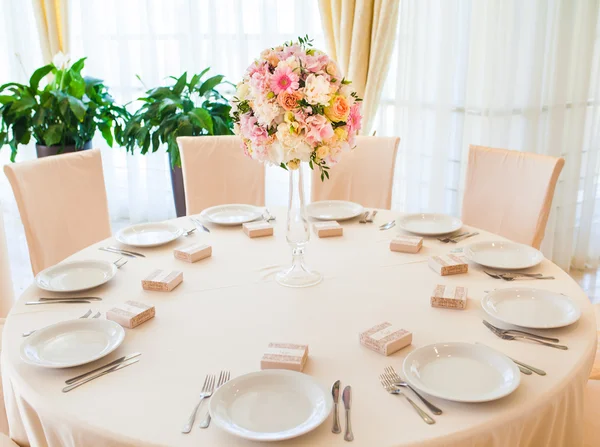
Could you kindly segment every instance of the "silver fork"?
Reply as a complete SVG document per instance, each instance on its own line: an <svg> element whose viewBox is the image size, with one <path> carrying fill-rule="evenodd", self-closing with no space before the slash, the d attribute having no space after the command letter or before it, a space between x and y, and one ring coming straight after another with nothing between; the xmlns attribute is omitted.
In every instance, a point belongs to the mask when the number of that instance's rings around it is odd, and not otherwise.
<svg viewBox="0 0 600 447"><path fill-rule="evenodd" d="M380 380L383 387L388 393L393 394L399 395L405 398L411 405L423 420L428 424L435 424L435 420L432 418L424 411L411 399L405 394L396 386L384 375L380 375Z"/></svg>
<svg viewBox="0 0 600 447"><path fill-rule="evenodd" d="M89 317L92 313L92 311L90 308L86 313L79 317L79 319L85 319ZM23 338L24 337L27 337L33 334L33 333L37 331L38 330L33 330L26 332L22 333ZM97 315L99 318L100 314L99 311ZM97 318L95 315L93 318Z"/></svg>
<svg viewBox="0 0 600 447"><path fill-rule="evenodd" d="M454 239L456 239L460 237L463 237L469 234L469 232L465 232L454 236L449 236L437 238L439 242L447 243L451 242Z"/></svg>
<svg viewBox="0 0 600 447"><path fill-rule="evenodd" d="M396 372L393 367L389 366L384 369L385 371L384 376L392 381L394 385L408 388L426 405L433 414L438 415L442 415L442 410L430 402L419 393L399 376Z"/></svg>
<svg viewBox="0 0 600 447"><path fill-rule="evenodd" d="M207 375L201 392L199 400L188 420L181 430L181 432L186 434L190 432L194 423L198 409L204 399L211 396L213 392L214 388L214 384L215 378L213 375Z"/></svg>
<svg viewBox="0 0 600 447"><path fill-rule="evenodd" d="M113 263L117 268L118 269L119 269L125 265L126 263L127 265L128 260L122 257L113 262Z"/></svg>
<svg viewBox="0 0 600 447"><path fill-rule="evenodd" d="M275 221L276 219L276 217L270 213L268 209L266 207L263 216L264 220L267 222Z"/></svg>
<svg viewBox="0 0 600 447"><path fill-rule="evenodd" d="M200 228L204 231L208 233L210 233L210 230L200 222L201 221L196 218L192 217L190 217L190 219L195 226Z"/></svg>
<svg viewBox="0 0 600 447"><path fill-rule="evenodd" d="M183 236L187 237L188 236L194 232L195 232L197 228L195 226L195 228L188 230L184 230Z"/></svg>
<svg viewBox="0 0 600 447"><path fill-rule="evenodd" d="M228 381L229 381L230 376L230 372L228 371L221 371L216 389L220 388L220 387ZM204 429L209 427L211 421L211 417L209 412L207 411L205 417L201 422L199 426L199 428L203 428Z"/></svg>

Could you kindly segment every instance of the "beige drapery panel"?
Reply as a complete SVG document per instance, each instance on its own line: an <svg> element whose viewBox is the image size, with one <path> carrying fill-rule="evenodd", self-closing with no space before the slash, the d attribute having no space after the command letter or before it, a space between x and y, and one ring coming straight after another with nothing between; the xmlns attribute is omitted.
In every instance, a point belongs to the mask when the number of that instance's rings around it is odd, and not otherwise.
<svg viewBox="0 0 600 447"><path fill-rule="evenodd" d="M68 0L33 0L33 5L35 13L43 59L45 63L50 63L54 55L60 51L67 54L69 50L68 41Z"/></svg>
<svg viewBox="0 0 600 447"><path fill-rule="evenodd" d="M357 92L364 98L362 134L368 134L376 111L387 73L394 44L398 16L399 0L319 0L321 18L330 56L336 60L345 76L352 81Z"/></svg>

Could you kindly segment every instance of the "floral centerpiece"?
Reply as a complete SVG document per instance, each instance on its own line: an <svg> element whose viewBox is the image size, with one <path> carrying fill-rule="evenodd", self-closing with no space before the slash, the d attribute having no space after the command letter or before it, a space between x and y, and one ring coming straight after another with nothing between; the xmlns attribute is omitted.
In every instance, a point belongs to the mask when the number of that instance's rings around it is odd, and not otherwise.
<svg viewBox="0 0 600 447"><path fill-rule="evenodd" d="M306 268L302 258L304 246L308 241L309 235L304 206L301 163L306 161L311 169L319 169L322 182L330 176L329 171L340 159L344 153L354 149L356 136L361 126L361 99L351 87L351 81L345 79L335 61L321 51L312 48L312 41L306 36L296 41L263 51L258 59L249 66L242 80L237 86L237 93L233 99L231 113L234 123L234 132L241 137L244 153L253 159L290 170L290 207L288 213L288 242L293 246L294 260L293 266L277 275L279 283L291 286L307 286L320 281L321 275Z"/></svg>

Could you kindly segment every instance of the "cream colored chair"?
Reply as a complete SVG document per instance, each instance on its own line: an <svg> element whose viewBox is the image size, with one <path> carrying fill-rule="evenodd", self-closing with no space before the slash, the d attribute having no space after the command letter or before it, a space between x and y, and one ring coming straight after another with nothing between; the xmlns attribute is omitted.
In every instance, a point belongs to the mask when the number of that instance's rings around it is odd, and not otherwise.
<svg viewBox="0 0 600 447"><path fill-rule="evenodd" d="M111 232L100 150L96 149L47 157L35 160L5 165L4 170L11 184L25 230L32 268L34 274L63 260L74 253L90 245L111 236Z"/></svg>
<svg viewBox="0 0 600 447"><path fill-rule="evenodd" d="M343 154L339 163L330 169L330 178L321 181L319 169L315 169L312 178L312 201L331 200L343 200L355 202L370 208L391 209L392 189L398 146L400 141L400 137L387 137L359 136L356 140L356 148L348 154Z"/></svg>
<svg viewBox="0 0 600 447"><path fill-rule="evenodd" d="M464 223L505 237L512 240L538 248L542 242L558 177L564 165L564 159L530 153L471 145L470 149L462 212L462 219Z"/></svg>
<svg viewBox="0 0 600 447"><path fill-rule="evenodd" d="M0 447L20 447L16 443L12 441L9 437L4 434L0 433Z"/></svg>
<svg viewBox="0 0 600 447"><path fill-rule="evenodd" d="M186 202L187 215L197 214L211 206L233 203L250 204L264 207L265 197L265 170L264 165L249 158L244 154L239 136L203 136L201 137L181 137L177 139L180 151Z"/></svg>
<svg viewBox="0 0 600 447"><path fill-rule="evenodd" d="M2 343L2 333L6 317L14 302L14 293L6 240L6 235L4 227L4 220L0 209L0 347ZM8 422L4 400L4 396L1 379L0 382L0 447L12 445L9 438L3 438L3 433L8 435Z"/></svg>
<svg viewBox="0 0 600 447"><path fill-rule="evenodd" d="M597 345L596 355L593 367L591 372L589 378L585 392L584 428L584 447L594 447L600 445L600 345ZM596 315L596 323L598 327L598 337L600 342L600 304L595 304L594 307Z"/></svg>

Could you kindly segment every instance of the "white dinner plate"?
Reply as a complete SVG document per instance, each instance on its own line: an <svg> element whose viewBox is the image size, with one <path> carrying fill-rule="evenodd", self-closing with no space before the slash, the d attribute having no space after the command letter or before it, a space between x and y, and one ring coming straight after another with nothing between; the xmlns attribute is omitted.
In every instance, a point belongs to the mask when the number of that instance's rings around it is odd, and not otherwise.
<svg viewBox="0 0 600 447"><path fill-rule="evenodd" d="M401 216L398 220L398 225L406 231L416 234L426 236L435 236L447 234L457 231L462 227L463 223L459 218L443 214L429 213L419 213L415 214L409 214Z"/></svg>
<svg viewBox="0 0 600 447"><path fill-rule="evenodd" d="M538 250L527 245L508 241L491 241L489 242L480 242L472 244L464 248L464 252L467 258L474 262L487 267L499 269L523 269L535 266L541 262L544 258L543 254Z"/></svg>
<svg viewBox="0 0 600 447"><path fill-rule="evenodd" d="M272 441L290 439L311 431L319 426L330 414L332 407L332 401L330 393L308 375L292 371L282 370L265 370L247 374L233 379L215 391L209 403L209 409L213 422L222 429L234 435L247 439L259 441Z"/></svg>
<svg viewBox="0 0 600 447"><path fill-rule="evenodd" d="M116 273L117 269L113 263L107 261L97 260L85 260L81 261L64 262L48 268L37 274L35 278L38 287L44 290L55 292L73 292L87 290L101 285L112 279Z"/></svg>
<svg viewBox="0 0 600 447"><path fill-rule="evenodd" d="M528 288L507 288L493 290L482 299L482 307L489 315L505 323L528 328L545 329L563 327L574 323L580 318L581 312L577 305L568 297L558 293L540 289Z"/></svg>
<svg viewBox="0 0 600 447"><path fill-rule="evenodd" d="M90 319L75 319L50 325L36 331L22 342L20 352L22 360L33 365L49 368L64 368L82 365L99 359L111 353L120 346L125 336L125 331L120 325L110 320Z"/></svg>
<svg viewBox="0 0 600 447"><path fill-rule="evenodd" d="M230 226L242 225L243 223L252 222L262 217L264 209L256 206L244 204L228 204L226 205L221 205L208 208L201 212L200 216L210 222L221 225Z"/></svg>
<svg viewBox="0 0 600 447"><path fill-rule="evenodd" d="M406 357L403 364L403 370L405 378L413 387L430 395L451 401L462 402L484 402L499 399L511 393L520 385L520 373L516 364L503 354L486 346L459 342L449 342L429 345L415 350Z"/></svg>
<svg viewBox="0 0 600 447"><path fill-rule="evenodd" d="M357 217L364 212L364 208L359 204L353 202L337 200L328 200L326 201L319 201L310 203L306 208L309 217L320 220L334 220L338 221L347 220Z"/></svg>
<svg viewBox="0 0 600 447"><path fill-rule="evenodd" d="M124 244L135 247L153 247L163 245L177 239L183 234L184 230L168 222L161 222L157 223L146 223L133 225L119 231L115 236L117 241Z"/></svg>

